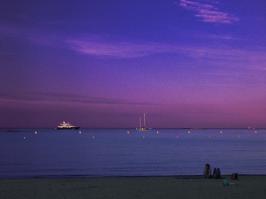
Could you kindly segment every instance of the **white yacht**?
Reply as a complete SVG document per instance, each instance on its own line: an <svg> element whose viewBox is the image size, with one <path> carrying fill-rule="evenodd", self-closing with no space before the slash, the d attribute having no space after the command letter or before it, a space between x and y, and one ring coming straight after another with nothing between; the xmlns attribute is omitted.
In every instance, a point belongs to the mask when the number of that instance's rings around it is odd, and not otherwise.
<svg viewBox="0 0 266 199"><path fill-rule="evenodd" d="M72 125L71 123L63 121L63 122L60 123L57 127L58 130L65 129L79 129L80 127Z"/></svg>

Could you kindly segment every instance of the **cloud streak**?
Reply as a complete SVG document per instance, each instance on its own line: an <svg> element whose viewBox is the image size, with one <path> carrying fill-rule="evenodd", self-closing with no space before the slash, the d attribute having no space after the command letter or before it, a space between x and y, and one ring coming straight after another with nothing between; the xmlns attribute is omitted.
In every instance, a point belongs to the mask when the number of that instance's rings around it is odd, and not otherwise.
<svg viewBox="0 0 266 199"><path fill-rule="evenodd" d="M97 105L130 105L143 106L147 106L158 105L158 104L147 102L137 102L131 101L124 99L119 99L102 97L98 97L79 95L64 93L42 92L34 92L30 93L19 93L11 95L12 94L1 94L0 97L0 103L1 101L16 102L37 103L51 103L55 104L60 103L67 103L71 104L76 103L88 105L90 104Z"/></svg>
<svg viewBox="0 0 266 199"><path fill-rule="evenodd" d="M232 66L260 70L266 71L266 48L257 46L253 48L248 48L248 49L233 47L224 43L212 45L210 44L206 45L186 44L155 42L139 42L110 40L103 37L90 35L86 37L81 37L75 36L71 37L67 37L63 35L47 33L48 34L39 33L38 31L29 29L29 30L5 26L0 26L0 34L9 35L20 38L23 34L23 38L37 45L42 45L71 50L79 54L98 58L109 59L133 59L156 55L169 54L186 59L197 61L205 61L213 63L213 66L217 65ZM206 35L207 39L215 39L232 40L233 38L227 35Z"/></svg>
<svg viewBox="0 0 266 199"><path fill-rule="evenodd" d="M108 42L101 40L79 39L71 39L66 41L66 42L72 50L79 52L83 54L98 56L103 56L117 58L131 58L142 57L147 56L153 54L157 54L171 52L173 51L172 46L150 42L150 43L142 43L120 42Z"/></svg>
<svg viewBox="0 0 266 199"><path fill-rule="evenodd" d="M65 40L69 48L74 51L81 54L96 57L114 59L128 59L137 58L159 54L173 54L192 60L197 60L195 61L203 60L215 63L215 64L238 65L248 66L260 68L261 67L265 69L266 55L266 50L261 48L247 49L242 49L223 45L219 46L207 46L187 45L183 45L164 43L148 42L138 43L126 42L106 41L102 39L73 39Z"/></svg>
<svg viewBox="0 0 266 199"><path fill-rule="evenodd" d="M195 17L199 18L201 21L209 23L231 24L235 23L235 22L239 21L239 18L219 9L216 4L204 3L198 1L200 0L194 1L196 0L180 0L179 5L183 8L190 11L194 12Z"/></svg>

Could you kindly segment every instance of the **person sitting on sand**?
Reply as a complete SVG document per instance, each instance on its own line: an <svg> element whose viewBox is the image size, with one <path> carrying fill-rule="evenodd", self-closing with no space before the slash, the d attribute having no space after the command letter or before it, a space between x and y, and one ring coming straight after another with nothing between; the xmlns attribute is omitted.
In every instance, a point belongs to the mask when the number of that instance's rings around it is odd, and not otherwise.
<svg viewBox="0 0 266 199"><path fill-rule="evenodd" d="M218 168L214 168L213 171L213 175L212 175L214 179L216 177L217 169Z"/></svg>
<svg viewBox="0 0 266 199"><path fill-rule="evenodd" d="M208 164L205 164L204 173L204 177L206 178L210 178L211 176L211 168L210 164L206 163Z"/></svg>
<svg viewBox="0 0 266 199"><path fill-rule="evenodd" d="M220 179L221 177L221 173L220 168L215 168L213 173L213 177L216 179Z"/></svg>
<svg viewBox="0 0 266 199"><path fill-rule="evenodd" d="M231 176L231 180L238 180L238 173L233 173Z"/></svg>
<svg viewBox="0 0 266 199"><path fill-rule="evenodd" d="M221 173L220 168L217 168L217 179L220 179L221 177Z"/></svg>

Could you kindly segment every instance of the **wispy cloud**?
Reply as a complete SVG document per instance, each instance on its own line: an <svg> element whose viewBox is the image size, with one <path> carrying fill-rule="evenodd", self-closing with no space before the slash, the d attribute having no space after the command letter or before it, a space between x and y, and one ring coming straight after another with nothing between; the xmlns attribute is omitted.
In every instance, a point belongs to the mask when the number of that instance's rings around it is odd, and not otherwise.
<svg viewBox="0 0 266 199"><path fill-rule="evenodd" d="M158 42L136 42L130 41L112 40L100 35L89 35L85 37L81 37L77 36L67 37L64 35L48 33L43 34L35 30L20 29L20 28L5 26L0 26L0 35L2 34L24 39L38 45L42 45L71 50L77 53L93 57L108 59L132 59L150 56L166 54L170 54L182 57L182 59L187 59L197 61L205 61L213 63L213 66L217 65L232 66L266 71L266 51L265 47L254 46L245 49L230 45L230 43L220 42L220 44L208 42L208 45L199 45L190 43L185 44ZM201 37L206 37L207 41L216 40L230 41L236 39L229 35L214 35L206 34Z"/></svg>
<svg viewBox="0 0 266 199"><path fill-rule="evenodd" d="M193 11L195 16L196 17L200 19L201 21L209 23L214 23L231 24L236 22L239 21L239 18L228 13L219 9L217 5L217 3L203 3L199 1L201 0L180 0L179 4L182 8Z"/></svg>
<svg viewBox="0 0 266 199"><path fill-rule="evenodd" d="M182 57L190 59L199 60L212 61L217 64L232 63L229 65L238 65L243 64L243 67L248 65L251 66L255 66L259 68L259 66L265 65L266 59L266 49L257 48L251 49L244 49L228 46L223 45L219 46L215 46L183 45L164 43L148 42L136 43L132 42L106 41L103 39L80 39L71 39L65 40L69 48L79 53L86 55L97 57L114 58L118 59L133 58L142 57L157 54L175 54Z"/></svg>
<svg viewBox="0 0 266 199"><path fill-rule="evenodd" d="M215 40L215 41L219 40L224 41L239 41L242 39L235 37L234 37L230 35L220 34L206 34L206 33L202 35L197 35L197 37L201 37L207 39Z"/></svg>
<svg viewBox="0 0 266 199"><path fill-rule="evenodd" d="M132 101L125 99L121 99L102 97L96 97L90 96L80 95L65 93L43 92L30 92L32 93L27 93L7 94L1 94L0 97L0 102L2 101L15 102L38 103L45 103L60 104L64 103L69 104L82 104L87 105L92 104L97 105L95 104L102 105L130 105L145 106L158 105L158 104L147 102L138 102Z"/></svg>
<svg viewBox="0 0 266 199"><path fill-rule="evenodd" d="M70 47L71 49L84 54L98 56L104 56L120 58L131 58L147 56L153 54L165 53L173 51L172 46L161 44L149 42L143 43L119 42L110 42L102 40L78 39L71 39L66 41L66 42Z"/></svg>

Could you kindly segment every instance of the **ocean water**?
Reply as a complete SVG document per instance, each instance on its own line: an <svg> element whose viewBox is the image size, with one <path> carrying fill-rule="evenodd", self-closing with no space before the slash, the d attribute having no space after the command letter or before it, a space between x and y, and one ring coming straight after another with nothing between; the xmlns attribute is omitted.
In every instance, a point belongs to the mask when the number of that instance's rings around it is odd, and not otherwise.
<svg viewBox="0 0 266 199"><path fill-rule="evenodd" d="M256 130L240 129L197 129L193 130L181 129L160 129L147 132L138 132L133 129L85 129L69 131L60 131L52 129L20 129L6 130L2 129L0 132L0 177L25 177L48 176L133 176L188 175L202 175L204 163L210 163L212 167L220 167L222 174L229 174L235 172L243 174L266 174L266 130L260 129Z"/></svg>

